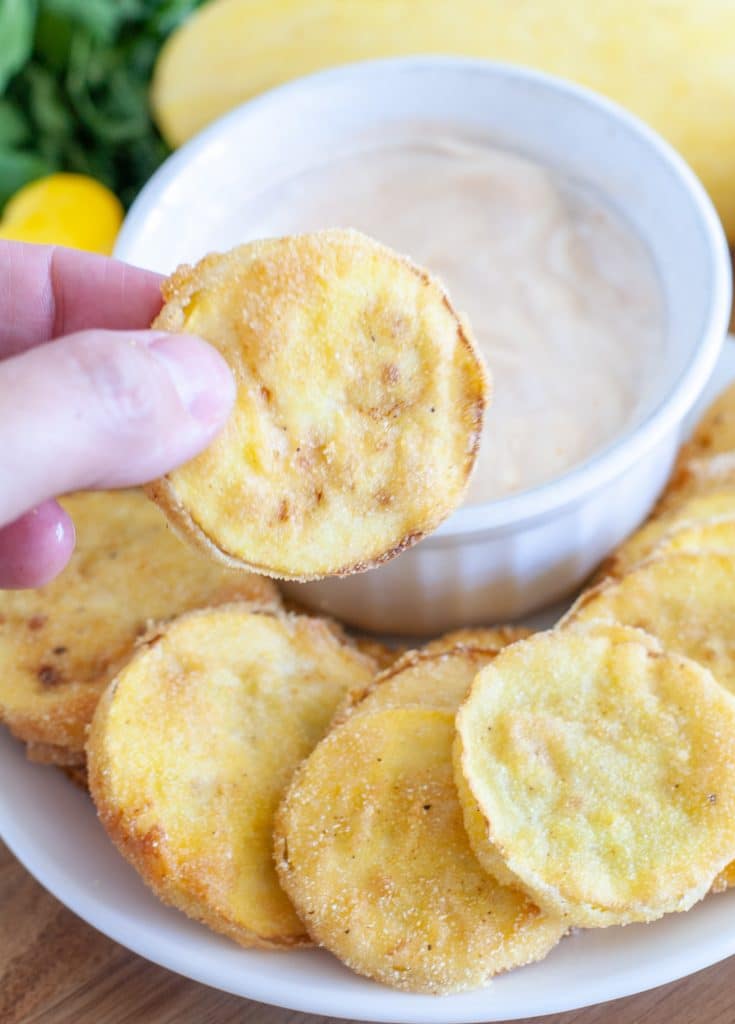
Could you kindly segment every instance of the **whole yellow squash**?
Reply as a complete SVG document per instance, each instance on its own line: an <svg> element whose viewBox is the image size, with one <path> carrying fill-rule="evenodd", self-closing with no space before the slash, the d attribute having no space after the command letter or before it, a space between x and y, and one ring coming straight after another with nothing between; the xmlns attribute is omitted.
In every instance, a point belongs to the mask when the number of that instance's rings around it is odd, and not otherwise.
<svg viewBox="0 0 735 1024"><path fill-rule="evenodd" d="M169 143L177 146L221 114L255 94L294 77L330 66L370 58L422 53L455 54L503 60L536 67L582 83L613 98L642 117L679 149L702 179L716 203L731 240L735 243L735 0L211 0L169 39L159 56L152 87L152 103L159 126Z"/></svg>

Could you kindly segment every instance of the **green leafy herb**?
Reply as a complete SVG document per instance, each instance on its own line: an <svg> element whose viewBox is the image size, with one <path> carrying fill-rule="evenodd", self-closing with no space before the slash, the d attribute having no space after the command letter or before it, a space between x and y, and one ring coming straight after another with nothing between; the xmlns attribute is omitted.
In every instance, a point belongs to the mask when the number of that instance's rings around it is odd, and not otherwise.
<svg viewBox="0 0 735 1024"><path fill-rule="evenodd" d="M24 65L31 55L36 14L36 5L34 0L0 0L0 39L2 43L0 50L0 90L4 89L11 76Z"/></svg>
<svg viewBox="0 0 735 1024"><path fill-rule="evenodd" d="M112 189L127 206L169 152L151 118L148 99L150 77L162 42L203 0L0 0L0 206L23 184L59 169L93 175Z"/></svg>

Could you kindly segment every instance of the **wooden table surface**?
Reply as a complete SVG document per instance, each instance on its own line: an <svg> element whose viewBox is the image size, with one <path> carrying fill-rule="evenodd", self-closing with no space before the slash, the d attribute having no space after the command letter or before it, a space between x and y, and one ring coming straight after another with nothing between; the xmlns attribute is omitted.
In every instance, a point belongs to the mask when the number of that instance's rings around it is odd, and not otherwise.
<svg viewBox="0 0 735 1024"><path fill-rule="evenodd" d="M89 927L42 889L0 842L0 1024L235 1024L338 1024L333 1018L316 1017L270 1007L227 995L182 978L139 958ZM679 982L637 996L585 1010L534 1019L540 1024L732 1024L735 1020L735 957Z"/></svg>

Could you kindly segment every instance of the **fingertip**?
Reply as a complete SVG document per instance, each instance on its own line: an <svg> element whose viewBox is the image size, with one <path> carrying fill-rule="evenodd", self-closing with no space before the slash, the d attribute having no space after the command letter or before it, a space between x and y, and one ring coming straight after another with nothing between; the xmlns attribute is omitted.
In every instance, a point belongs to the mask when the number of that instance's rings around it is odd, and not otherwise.
<svg viewBox="0 0 735 1024"><path fill-rule="evenodd" d="M148 347L151 354L165 370L175 389L180 400L194 420L207 431L216 432L225 424L235 400L236 386L231 369L221 354L207 341L197 336L188 334L170 334L161 332L155 335Z"/></svg>
<svg viewBox="0 0 735 1024"><path fill-rule="evenodd" d="M0 530L0 588L9 589L38 588L49 582L61 572L68 562L74 549L75 533L73 522L65 510L55 501L49 500L34 508Z"/></svg>

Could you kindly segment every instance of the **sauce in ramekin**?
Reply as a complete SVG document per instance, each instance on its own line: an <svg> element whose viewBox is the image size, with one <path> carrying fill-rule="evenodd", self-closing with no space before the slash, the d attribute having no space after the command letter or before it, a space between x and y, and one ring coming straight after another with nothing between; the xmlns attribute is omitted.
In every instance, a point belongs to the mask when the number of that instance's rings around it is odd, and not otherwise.
<svg viewBox="0 0 735 1024"><path fill-rule="evenodd" d="M337 159L292 178L260 197L262 234L284 234L335 226L356 227L427 267L445 283L455 307L466 315L492 374L493 394L476 467L465 502L479 504L547 482L602 448L635 418L664 353L663 302L652 258L631 228L590 190L541 165L445 129Z"/></svg>

